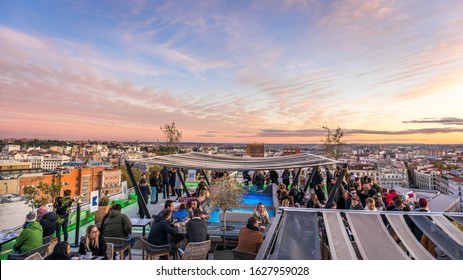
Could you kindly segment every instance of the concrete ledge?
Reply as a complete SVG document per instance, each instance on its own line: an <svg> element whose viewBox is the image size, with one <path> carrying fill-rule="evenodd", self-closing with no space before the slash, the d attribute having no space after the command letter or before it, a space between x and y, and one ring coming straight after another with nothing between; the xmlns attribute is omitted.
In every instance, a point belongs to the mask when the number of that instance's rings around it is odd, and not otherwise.
<svg viewBox="0 0 463 280"><path fill-rule="evenodd" d="M252 213L240 212L227 212L226 214L227 222L242 222L247 223L247 221L252 215ZM219 215L219 221L222 222L223 222L223 212L220 212Z"/></svg>

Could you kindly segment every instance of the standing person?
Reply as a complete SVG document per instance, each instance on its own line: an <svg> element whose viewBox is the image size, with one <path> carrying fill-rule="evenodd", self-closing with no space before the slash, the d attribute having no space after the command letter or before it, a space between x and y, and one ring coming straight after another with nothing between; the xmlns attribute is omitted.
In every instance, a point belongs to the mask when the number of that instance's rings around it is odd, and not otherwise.
<svg viewBox="0 0 463 280"><path fill-rule="evenodd" d="M319 200L321 204L324 204L326 200L326 199L323 187L321 184L317 184L315 188L315 193L316 193Z"/></svg>
<svg viewBox="0 0 463 280"><path fill-rule="evenodd" d="M256 185L258 190L263 190L264 182L265 179L262 173L262 171L257 171L257 173L254 179L253 185Z"/></svg>
<svg viewBox="0 0 463 280"><path fill-rule="evenodd" d="M290 184L290 173L289 169L284 169L282 176L282 182L287 186L291 185Z"/></svg>
<svg viewBox="0 0 463 280"><path fill-rule="evenodd" d="M43 237L48 237L46 236L54 235L56 231L56 225L58 220L58 216L53 212L49 212L46 206L41 206L37 211L37 219L42 227L43 229Z"/></svg>
<svg viewBox="0 0 463 280"><path fill-rule="evenodd" d="M23 224L23 229L17 239L15 244L13 248L13 253L17 254L26 252L39 247L42 245L43 232L42 227L36 220L36 214L33 212L31 212L26 215L24 226Z"/></svg>
<svg viewBox="0 0 463 280"><path fill-rule="evenodd" d="M177 174L176 169L171 169L171 171L169 173L169 181L171 196L175 196L175 186L177 178L176 177ZM168 192L169 194L169 191Z"/></svg>
<svg viewBox="0 0 463 280"><path fill-rule="evenodd" d="M165 165L161 170L160 172L161 174L162 184L161 188L163 193L163 199L166 199L166 191L167 193L167 198L170 198L169 193L169 171Z"/></svg>
<svg viewBox="0 0 463 280"><path fill-rule="evenodd" d="M160 187L159 176L158 172L155 170L153 170L150 175L149 182L151 189L151 204L157 204L158 200L158 188Z"/></svg>
<svg viewBox="0 0 463 280"><path fill-rule="evenodd" d="M186 225L186 237L189 243L190 242L202 242L207 240L207 224L206 220L201 218L202 212L199 208L195 209L193 213L193 217Z"/></svg>
<svg viewBox="0 0 463 280"><path fill-rule="evenodd" d="M271 183L278 185L279 185L279 176L277 171L273 170L271 170L270 173L270 179Z"/></svg>
<svg viewBox="0 0 463 280"><path fill-rule="evenodd" d="M323 175L321 174L320 167L317 167L314 174L312 182L310 183L311 187L311 188L315 188L316 186L320 184L321 186L323 183Z"/></svg>
<svg viewBox="0 0 463 280"><path fill-rule="evenodd" d="M331 190L332 184L333 175L330 170L328 166L325 167L326 171L326 183L327 189ZM329 191L328 194L329 196Z"/></svg>
<svg viewBox="0 0 463 280"><path fill-rule="evenodd" d="M140 201L140 199L137 200L139 208L139 216L142 220L145 216L145 214L143 210L143 203L146 205L147 202L150 194L150 188L147 183L146 181L147 180L142 178L140 181L139 186L140 191L141 193L141 197L143 201Z"/></svg>
<svg viewBox="0 0 463 280"><path fill-rule="evenodd" d="M68 239L68 224L70 212L70 209L74 201L70 198L71 192L72 191L67 189L63 191L64 196L62 197L58 197L55 202L54 205L55 212L58 216L58 221L56 225L56 235L58 239L58 243L61 239L61 229L63 230L64 240L66 243Z"/></svg>
<svg viewBox="0 0 463 280"><path fill-rule="evenodd" d="M104 256L104 259L106 259L107 244L103 236L99 234L99 231L96 225L91 225L87 227L85 236L81 239L79 248L79 252L82 256L90 252L94 255L99 256Z"/></svg>
<svg viewBox="0 0 463 280"><path fill-rule="evenodd" d="M176 178L175 185L174 190L175 188L175 192L177 196L176 201L179 200L182 196L182 186L181 181ZM181 172L177 174L179 175L183 174L181 173Z"/></svg>

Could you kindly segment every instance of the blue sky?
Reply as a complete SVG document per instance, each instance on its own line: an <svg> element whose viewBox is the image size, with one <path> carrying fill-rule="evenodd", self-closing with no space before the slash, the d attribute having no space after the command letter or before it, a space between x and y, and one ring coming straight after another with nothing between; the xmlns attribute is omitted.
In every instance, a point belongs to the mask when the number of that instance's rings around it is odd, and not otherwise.
<svg viewBox="0 0 463 280"><path fill-rule="evenodd" d="M345 128L348 142L383 143L393 142L448 143L463 143L463 33L462 1L356 1L343 1L2 1L0 24L0 96L2 100L0 137L24 137L70 139L163 140L159 125L175 121L185 141L230 142L319 143L323 136L322 125Z"/></svg>

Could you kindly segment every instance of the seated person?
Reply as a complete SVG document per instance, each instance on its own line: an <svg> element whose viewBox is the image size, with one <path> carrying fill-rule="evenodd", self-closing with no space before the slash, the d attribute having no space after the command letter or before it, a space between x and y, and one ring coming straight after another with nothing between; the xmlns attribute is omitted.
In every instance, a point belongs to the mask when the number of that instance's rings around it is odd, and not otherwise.
<svg viewBox="0 0 463 280"><path fill-rule="evenodd" d="M322 208L320 202L319 202L317 194L313 193L312 192L310 198L307 203L307 208Z"/></svg>
<svg viewBox="0 0 463 280"><path fill-rule="evenodd" d="M71 258L71 252L70 245L69 243L64 241L59 241L55 246L52 253L44 259L47 260L70 260Z"/></svg>
<svg viewBox="0 0 463 280"><path fill-rule="evenodd" d="M174 216L177 216L183 219L185 219L185 217L186 217L188 213L187 212L186 205L187 204L183 203L179 206L179 210L174 213Z"/></svg>
<svg viewBox="0 0 463 280"><path fill-rule="evenodd" d="M258 223L261 225L265 225L269 223L269 216L267 211L263 203L261 202L260 201L254 211L252 216L257 219Z"/></svg>
<svg viewBox="0 0 463 280"><path fill-rule="evenodd" d="M302 191L300 191L298 186L296 185L294 185L290 190L288 196L293 198L293 202L301 204L302 203L303 195Z"/></svg>
<svg viewBox="0 0 463 280"><path fill-rule="evenodd" d="M199 208L195 209L193 213L193 217L186 225L186 235L188 242L202 242L207 240L207 224L206 220L201 218L202 212Z"/></svg>
<svg viewBox="0 0 463 280"><path fill-rule="evenodd" d="M188 213L186 218L185 221L188 221L192 219L193 217L193 213L195 209L200 209L202 211L201 207L199 205L199 201L197 199L193 199L188 203L190 204L190 208L188 209ZM202 213L201 218L206 218L206 215Z"/></svg>
<svg viewBox="0 0 463 280"><path fill-rule="evenodd" d="M241 251L246 252L257 253L259 250L263 242L263 234L259 231L257 219L253 217L250 217L247 222L246 226L241 228L238 237L238 244L237 249Z"/></svg>
<svg viewBox="0 0 463 280"><path fill-rule="evenodd" d="M23 226L23 230L22 231L16 240L16 242L13 248L13 253L17 254L24 253L33 249L40 247L43 243L43 230L41 225L36 220L36 214L33 212L29 212L26 216L25 222Z"/></svg>
<svg viewBox="0 0 463 280"><path fill-rule="evenodd" d="M201 190L199 195L198 198L197 198L200 203L202 203L207 200L210 196L209 191L207 190Z"/></svg>
<svg viewBox="0 0 463 280"><path fill-rule="evenodd" d="M56 230L56 224L58 220L58 216L53 212L49 212L46 206L41 206L37 211L37 219L42 227L43 231L43 237L46 237L54 234Z"/></svg>
<svg viewBox="0 0 463 280"><path fill-rule="evenodd" d="M286 185L282 183L280 183L278 187L277 193L280 204L281 204L283 200L288 199L289 195L289 194L286 188Z"/></svg>
<svg viewBox="0 0 463 280"><path fill-rule="evenodd" d="M79 250L78 252L82 255L86 255L89 251L93 255L100 256L104 256L106 260L106 255L107 245L105 240L99 231L96 225L91 225L87 227L85 236L81 240Z"/></svg>
<svg viewBox="0 0 463 280"><path fill-rule="evenodd" d="M203 180L199 182L197 187L195 191L191 196L196 197L198 197L199 196L201 191L204 190L208 190L207 185L206 187L206 182Z"/></svg>
<svg viewBox="0 0 463 280"><path fill-rule="evenodd" d="M132 229L132 224L130 220L127 215L121 213L123 207L119 204L115 204L110 211L108 218L105 220L103 230L105 237L111 237L122 238L126 239L131 238L131 246L132 248L135 242L135 238L132 238ZM128 249L123 253L126 257L128 254Z"/></svg>
<svg viewBox="0 0 463 280"><path fill-rule="evenodd" d="M149 236L147 241L151 244L156 245L163 245L170 244L171 250L172 255L175 255L176 251L176 245L170 242L173 238L174 234L178 233L178 229L179 225L175 223L175 226L171 226L170 220L172 215L172 211L168 210L164 210L160 216L156 216L155 222L152 227L150 231Z"/></svg>
<svg viewBox="0 0 463 280"><path fill-rule="evenodd" d="M104 229L105 237L114 237L128 239L132 232L132 225L130 220L126 215L121 213L122 207L120 204L115 204L110 212L108 217L105 221L104 225Z"/></svg>

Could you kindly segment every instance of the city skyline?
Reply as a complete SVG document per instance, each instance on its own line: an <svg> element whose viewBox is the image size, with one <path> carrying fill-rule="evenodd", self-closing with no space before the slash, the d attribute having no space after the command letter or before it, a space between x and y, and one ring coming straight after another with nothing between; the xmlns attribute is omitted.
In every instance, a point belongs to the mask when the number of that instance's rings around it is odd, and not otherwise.
<svg viewBox="0 0 463 280"><path fill-rule="evenodd" d="M12 138L117 140L164 141L159 126L175 121L177 128L183 132L182 141L239 143L254 142L277 143L319 143L325 134L322 127L327 124L333 131L338 125L344 129L349 143L398 143L463 144L463 36L461 32L463 1L432 1L423 5L421 1L287 1L259 2L239 1L82 1L5 1L0 4L3 15L0 20L0 115L2 120L0 138Z"/></svg>

